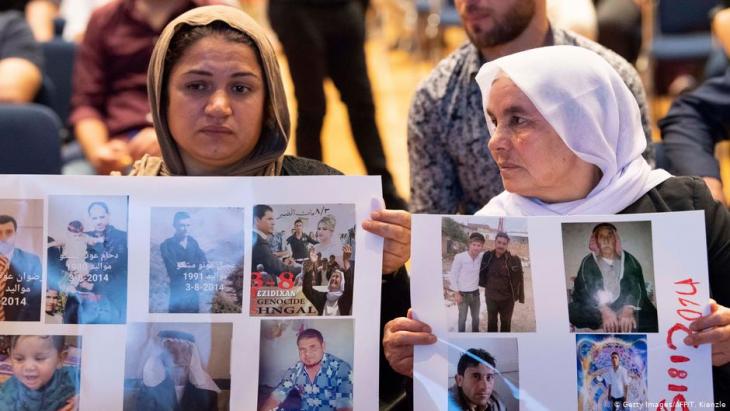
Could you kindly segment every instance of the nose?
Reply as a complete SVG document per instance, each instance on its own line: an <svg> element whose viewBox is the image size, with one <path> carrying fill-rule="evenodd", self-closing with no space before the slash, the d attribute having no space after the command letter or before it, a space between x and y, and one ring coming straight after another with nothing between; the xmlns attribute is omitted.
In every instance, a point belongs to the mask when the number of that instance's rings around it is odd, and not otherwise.
<svg viewBox="0 0 730 411"><path fill-rule="evenodd" d="M213 93L212 93L208 102L205 109L205 114L210 116L217 117L224 117L228 116L232 114L231 109L229 97L225 90L217 90Z"/></svg>
<svg viewBox="0 0 730 411"><path fill-rule="evenodd" d="M492 153L503 152L508 150L511 146L511 141L508 134L501 127L497 126L494 129L490 137L488 144L488 148Z"/></svg>

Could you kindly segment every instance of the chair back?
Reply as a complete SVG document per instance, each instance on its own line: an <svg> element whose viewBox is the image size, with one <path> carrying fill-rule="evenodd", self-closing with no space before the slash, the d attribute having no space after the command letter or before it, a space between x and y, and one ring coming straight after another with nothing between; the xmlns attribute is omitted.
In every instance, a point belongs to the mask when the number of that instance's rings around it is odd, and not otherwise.
<svg viewBox="0 0 730 411"><path fill-rule="evenodd" d="M42 47L45 63L45 75L51 79L55 88L55 103L54 110L65 126L66 126L70 112L70 103L72 92L72 80L76 49L75 43L56 38L48 42L42 43Z"/></svg>
<svg viewBox="0 0 730 411"><path fill-rule="evenodd" d="M4 148L0 149L0 174L61 174L61 158L60 139L61 123L57 115L50 108L37 104L16 105L12 104L0 104L0 146Z"/></svg>

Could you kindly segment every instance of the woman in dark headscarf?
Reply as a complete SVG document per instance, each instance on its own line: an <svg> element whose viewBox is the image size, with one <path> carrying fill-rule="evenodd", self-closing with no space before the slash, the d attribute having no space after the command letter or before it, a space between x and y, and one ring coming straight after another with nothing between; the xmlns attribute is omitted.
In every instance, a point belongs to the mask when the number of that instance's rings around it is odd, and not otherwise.
<svg viewBox="0 0 730 411"><path fill-rule="evenodd" d="M341 174L336 170L314 160L284 155L290 133L290 120L282 81L274 49L260 26L241 10L224 6L208 6L191 10L178 17L164 29L153 51L148 73L148 88L154 126L160 145L162 157L146 156L134 164L131 176L280 176ZM384 238L383 269L383 292L381 310L381 322L403 314L409 305L408 278L403 266L410 256L410 215L406 212L383 210L372 213L371 219L363 222L363 228ZM381 385L396 386L388 378L381 375Z"/></svg>

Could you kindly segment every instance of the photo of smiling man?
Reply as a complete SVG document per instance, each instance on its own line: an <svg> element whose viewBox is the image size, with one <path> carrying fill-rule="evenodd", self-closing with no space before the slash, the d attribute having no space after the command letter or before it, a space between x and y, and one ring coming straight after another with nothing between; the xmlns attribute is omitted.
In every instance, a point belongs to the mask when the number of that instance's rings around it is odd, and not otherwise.
<svg viewBox="0 0 730 411"><path fill-rule="evenodd" d="M353 320L341 319L332 320L263 320L261 326L261 355L259 379L258 410L353 411Z"/></svg>

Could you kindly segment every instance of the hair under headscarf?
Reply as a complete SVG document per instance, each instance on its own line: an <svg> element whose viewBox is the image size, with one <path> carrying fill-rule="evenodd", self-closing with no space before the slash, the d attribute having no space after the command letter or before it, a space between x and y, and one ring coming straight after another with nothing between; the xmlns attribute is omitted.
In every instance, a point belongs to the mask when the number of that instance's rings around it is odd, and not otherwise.
<svg viewBox="0 0 730 411"><path fill-rule="evenodd" d="M159 37L152 54L148 71L148 91L153 122L162 155L162 162L159 158L146 156L135 164L131 175L187 175L178 146L170 132L164 98L167 93L167 84L163 84L170 79L164 79L166 57L173 39L178 32L190 26L205 26L218 20L248 36L256 46L254 51L258 53L267 92L262 129L257 145L247 157L221 171L220 175L241 176L268 175L279 175L281 168L281 161L288 142L290 127L290 121L287 104L279 67L274 50L263 29L246 13L234 7L226 6L206 6L193 9L181 15L167 25Z"/></svg>
<svg viewBox="0 0 730 411"><path fill-rule="evenodd" d="M602 57L587 49L571 46L552 46L532 49L500 58L485 64L475 78L482 92L485 112L493 82L500 73L504 73L522 90L571 151L584 161L597 166L602 171L602 178L585 198L568 202L548 204L536 199L505 191L495 197L476 214L481 215L540 215L615 214L633 203L651 189L672 176L664 170L652 170L641 154L647 146L642 128L638 103L619 75ZM493 136L495 126L487 115L488 129Z"/></svg>

